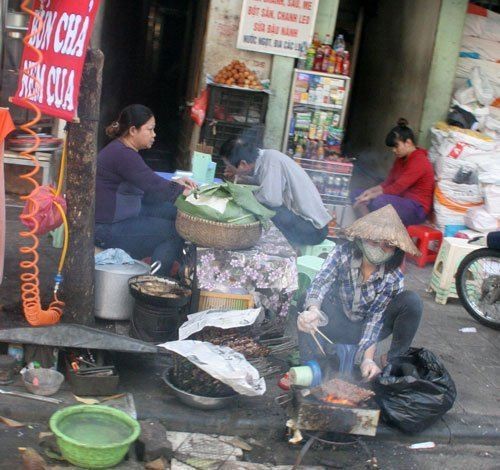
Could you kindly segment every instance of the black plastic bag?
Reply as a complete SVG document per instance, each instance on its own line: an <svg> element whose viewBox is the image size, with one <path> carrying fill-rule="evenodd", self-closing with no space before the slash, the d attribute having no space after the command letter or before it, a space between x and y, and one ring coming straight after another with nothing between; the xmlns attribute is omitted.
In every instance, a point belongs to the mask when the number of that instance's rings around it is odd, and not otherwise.
<svg viewBox="0 0 500 470"><path fill-rule="evenodd" d="M382 417L388 423L395 426L408 433L417 433L422 431L446 413L452 407L456 397L456 388L454 382L441 361L431 352L423 348L410 348L407 354L396 358L384 368L382 373L373 384L377 402L381 408Z"/></svg>

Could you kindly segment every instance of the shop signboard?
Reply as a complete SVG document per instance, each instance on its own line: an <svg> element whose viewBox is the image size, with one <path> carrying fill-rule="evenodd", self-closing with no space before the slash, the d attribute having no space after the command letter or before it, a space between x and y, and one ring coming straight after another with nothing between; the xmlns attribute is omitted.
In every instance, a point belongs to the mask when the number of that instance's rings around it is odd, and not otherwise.
<svg viewBox="0 0 500 470"><path fill-rule="evenodd" d="M99 0L34 0L34 6L37 16L31 18L28 28L28 35L32 34L24 48L20 68L18 87L12 102L17 105L30 108L29 104L25 100L37 105L44 114L70 121L77 117L78 97L82 72L89 40L92 33L95 16L99 6ZM38 57L34 47L42 53L41 61L37 63Z"/></svg>
<svg viewBox="0 0 500 470"><path fill-rule="evenodd" d="M243 0L237 43L237 48L242 49L297 58L299 57L301 45L311 43L319 0Z"/></svg>

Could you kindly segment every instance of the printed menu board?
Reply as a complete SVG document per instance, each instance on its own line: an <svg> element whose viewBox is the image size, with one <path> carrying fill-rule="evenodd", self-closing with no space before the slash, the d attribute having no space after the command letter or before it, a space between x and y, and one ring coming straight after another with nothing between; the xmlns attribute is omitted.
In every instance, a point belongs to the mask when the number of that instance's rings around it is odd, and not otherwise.
<svg viewBox="0 0 500 470"><path fill-rule="evenodd" d="M299 57L301 48L305 48L310 43L312 38L319 0L244 0L240 20L237 44L237 48L242 49L291 57Z"/></svg>

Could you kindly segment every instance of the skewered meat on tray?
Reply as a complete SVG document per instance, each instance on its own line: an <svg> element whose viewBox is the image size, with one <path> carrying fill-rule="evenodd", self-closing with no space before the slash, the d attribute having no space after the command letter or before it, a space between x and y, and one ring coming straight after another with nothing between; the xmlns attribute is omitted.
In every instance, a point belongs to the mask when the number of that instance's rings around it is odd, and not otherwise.
<svg viewBox="0 0 500 470"><path fill-rule="evenodd" d="M240 353L248 358L264 357L270 354L270 350L266 347L261 345L253 339L248 336L243 336L236 329L222 330L218 328L208 327L195 335L195 339L202 341L210 342L215 345L224 346L228 347Z"/></svg>
<svg viewBox="0 0 500 470"><path fill-rule="evenodd" d="M351 405L355 406L356 405L371 398L375 394L371 390L365 389L340 379L332 379L319 386L312 390L312 393L321 399L330 402L336 402L333 400L344 401L349 401Z"/></svg>
<svg viewBox="0 0 500 470"><path fill-rule="evenodd" d="M220 338L215 338L210 342L215 345L220 345L228 347L242 354L246 357L263 357L269 355L269 349L265 347L260 345L252 339L248 337L234 337L226 338L222 337Z"/></svg>

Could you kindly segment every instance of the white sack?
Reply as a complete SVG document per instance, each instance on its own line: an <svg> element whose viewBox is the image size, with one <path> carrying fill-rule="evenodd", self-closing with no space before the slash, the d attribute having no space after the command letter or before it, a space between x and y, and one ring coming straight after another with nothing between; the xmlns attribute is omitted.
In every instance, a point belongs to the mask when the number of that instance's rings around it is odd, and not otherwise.
<svg viewBox="0 0 500 470"><path fill-rule="evenodd" d="M184 357L211 376L229 386L242 395L253 396L263 395L266 390L266 384L264 378L261 378L258 371L247 361L243 355L230 348L223 346L216 346L207 342L185 340L164 343L158 346L176 353Z"/></svg>
<svg viewBox="0 0 500 470"><path fill-rule="evenodd" d="M465 224L470 228L477 231L484 232L488 232L500 229L500 220L496 218L487 212L484 206L480 206L478 207L472 208L467 211L464 217Z"/></svg>
<svg viewBox="0 0 500 470"><path fill-rule="evenodd" d="M446 207L440 203L435 199L434 202L434 210L436 225L439 230L444 233L447 225L465 225L464 213L455 211Z"/></svg>
<svg viewBox="0 0 500 470"><path fill-rule="evenodd" d="M479 66L477 66L472 68L470 78L477 100L481 105L487 106L493 101L496 95L492 86L489 79Z"/></svg>
<svg viewBox="0 0 500 470"><path fill-rule="evenodd" d="M480 187L485 203L485 208L494 218L500 218L500 161L495 165L486 166L486 171L482 172L479 177Z"/></svg>
<svg viewBox="0 0 500 470"><path fill-rule="evenodd" d="M489 61L477 59L463 58L459 58L457 63L456 78L463 79L455 82L462 85L471 78L472 69L479 66L483 74L489 81L494 91L494 97L500 97L500 63L496 63Z"/></svg>
<svg viewBox="0 0 500 470"><path fill-rule="evenodd" d="M500 61L500 45L498 42L485 39L478 37L466 36L462 36L462 42L461 51L466 52L470 52L479 54L479 59L486 60L495 62Z"/></svg>
<svg viewBox="0 0 500 470"><path fill-rule="evenodd" d="M435 163L435 171L436 175L439 180L452 180L456 177L459 172L470 172L474 173L477 179L477 166L473 163L469 162L465 159L456 159L445 156L437 159Z"/></svg>
<svg viewBox="0 0 500 470"><path fill-rule="evenodd" d="M458 184L448 180L438 181L437 186L443 195L453 203L460 205L475 204L482 202L482 198L479 185L475 184Z"/></svg>
<svg viewBox="0 0 500 470"><path fill-rule="evenodd" d="M463 34L467 36L473 36L492 41L500 42L500 15L490 10L487 10L487 16L481 16L473 14L467 13L464 27Z"/></svg>
<svg viewBox="0 0 500 470"><path fill-rule="evenodd" d="M463 108L465 106L474 104L477 100L474 88L471 86L466 85L459 88L454 93L453 97L457 104Z"/></svg>

